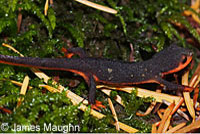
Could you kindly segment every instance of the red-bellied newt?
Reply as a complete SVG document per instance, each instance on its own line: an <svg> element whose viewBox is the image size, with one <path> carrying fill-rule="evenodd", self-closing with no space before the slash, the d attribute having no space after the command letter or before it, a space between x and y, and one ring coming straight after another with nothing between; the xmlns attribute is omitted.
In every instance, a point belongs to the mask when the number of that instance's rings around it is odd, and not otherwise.
<svg viewBox="0 0 200 134"><path fill-rule="evenodd" d="M164 90L172 90L191 91L192 88L185 86L169 82L162 78L166 75L177 72L181 70L187 66L192 61L192 57L193 53L188 49L183 48L176 45L171 45L160 52L155 54L151 59L144 61L133 63L135 62L127 62L118 60L114 60L102 58L96 58L88 57L84 50L80 48L76 48L64 49L67 58L43 58L23 57L19 57L3 55L0 55L0 63L19 66L39 68L41 69L69 71L82 76L85 80L89 87L89 103L95 106L95 102L96 84L100 83L112 85L134 85L148 83L156 83L162 85ZM80 58L70 58L75 54L79 54Z"/></svg>

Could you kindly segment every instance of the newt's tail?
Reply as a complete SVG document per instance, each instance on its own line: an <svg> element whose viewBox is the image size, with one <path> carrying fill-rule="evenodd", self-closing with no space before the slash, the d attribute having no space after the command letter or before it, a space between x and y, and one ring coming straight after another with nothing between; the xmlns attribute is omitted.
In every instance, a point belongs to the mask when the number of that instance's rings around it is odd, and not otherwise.
<svg viewBox="0 0 200 134"><path fill-rule="evenodd" d="M72 63L71 65L72 61L72 60L64 58L41 58L25 57L20 57L4 55L0 55L0 63L5 64L14 65L16 66L31 67L43 69L54 70L64 70L68 71L69 68L70 70Z"/></svg>

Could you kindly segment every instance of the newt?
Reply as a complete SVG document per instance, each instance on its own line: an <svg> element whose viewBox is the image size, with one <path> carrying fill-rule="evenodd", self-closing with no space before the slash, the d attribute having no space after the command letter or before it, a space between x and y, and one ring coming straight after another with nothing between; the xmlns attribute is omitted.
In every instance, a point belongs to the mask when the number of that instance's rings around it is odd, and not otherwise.
<svg viewBox="0 0 200 134"><path fill-rule="evenodd" d="M193 88L173 83L170 82L164 79L164 76L170 74L177 72L185 68L192 60L192 56L193 54L191 50L180 47L174 44L173 44L156 54L150 59L145 61L137 62L128 62L119 60L115 60L103 58L96 58L90 57L85 53L83 49L77 48L64 49L67 58L46 58L24 57L19 57L4 55L0 55L0 63L18 66L40 68L38 69L59 70L72 72L79 75L83 77L87 84L89 88L89 103L95 107L95 102L96 84L100 83L117 86L121 86L134 85L148 83L156 83L162 86L164 90L170 90L191 91ZM71 58L75 54L79 55L80 58Z"/></svg>

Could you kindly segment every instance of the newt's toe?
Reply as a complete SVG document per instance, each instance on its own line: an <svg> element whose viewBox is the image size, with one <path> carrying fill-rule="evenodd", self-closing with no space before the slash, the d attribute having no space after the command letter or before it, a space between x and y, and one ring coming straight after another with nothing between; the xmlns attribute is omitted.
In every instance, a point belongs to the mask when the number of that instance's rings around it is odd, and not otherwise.
<svg viewBox="0 0 200 134"><path fill-rule="evenodd" d="M91 109L93 109L99 111L101 110L95 105L91 105Z"/></svg>
<svg viewBox="0 0 200 134"><path fill-rule="evenodd" d="M193 87L185 86L183 91L187 92L191 92L195 89Z"/></svg>
<svg viewBox="0 0 200 134"><path fill-rule="evenodd" d="M12 112L12 111L6 108L0 107L0 110L4 111L6 113L11 114Z"/></svg>

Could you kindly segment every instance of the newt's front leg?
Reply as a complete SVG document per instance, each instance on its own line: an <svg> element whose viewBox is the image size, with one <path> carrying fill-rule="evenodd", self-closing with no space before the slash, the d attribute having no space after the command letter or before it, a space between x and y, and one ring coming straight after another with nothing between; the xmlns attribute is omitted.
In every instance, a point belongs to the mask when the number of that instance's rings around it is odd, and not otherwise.
<svg viewBox="0 0 200 134"><path fill-rule="evenodd" d="M155 80L163 86L163 90L176 90L188 92L192 92L194 88L187 86L177 84L170 82L167 81L161 78L158 78Z"/></svg>
<svg viewBox="0 0 200 134"><path fill-rule="evenodd" d="M92 75L90 74L85 73L84 76L85 81L86 81L89 88L89 104L93 105L92 106L92 109L100 110L99 107L104 108L106 107L103 105L102 104L100 101L95 101L96 88L96 84L94 79ZM74 55L79 55L80 58L84 58L88 57L88 56L82 48L76 47L78 48L67 48L69 49L62 48L62 50L65 54L66 59L67 58L71 58Z"/></svg>
<svg viewBox="0 0 200 134"><path fill-rule="evenodd" d="M91 104L91 108L93 109L100 110L99 107L104 108L106 107L103 105L102 104L100 101L95 101L96 89L96 84L94 79L92 75L90 74L88 77L87 83L89 87L89 103Z"/></svg>

